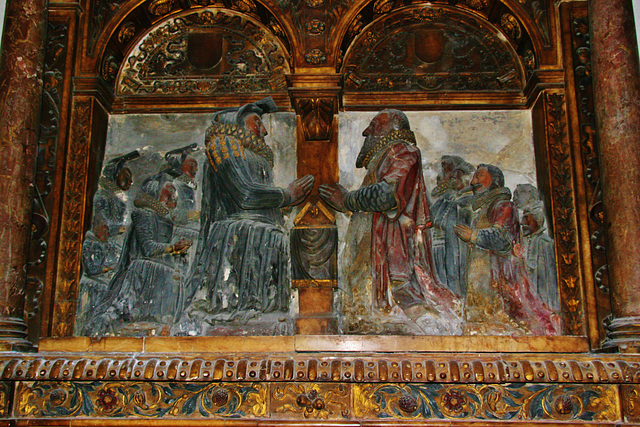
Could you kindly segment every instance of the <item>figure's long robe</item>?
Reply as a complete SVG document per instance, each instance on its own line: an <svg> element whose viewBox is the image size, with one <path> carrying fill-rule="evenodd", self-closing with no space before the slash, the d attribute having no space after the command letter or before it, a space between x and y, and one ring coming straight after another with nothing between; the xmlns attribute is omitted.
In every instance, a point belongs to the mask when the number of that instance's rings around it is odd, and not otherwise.
<svg viewBox="0 0 640 427"><path fill-rule="evenodd" d="M414 308L419 315L429 316L433 321L428 333L456 333L459 321L457 310L458 299L451 291L441 286L437 281L431 252L429 203L426 194L419 148L401 140L392 142L371 160L361 188L347 195L345 206L354 212L347 237L347 256L348 260L347 277L349 285L345 306L347 332L387 332L376 330L374 308L388 314L397 305L407 314Z"/></svg>
<svg viewBox="0 0 640 427"><path fill-rule="evenodd" d="M534 289L539 297L545 302L550 309L555 311L559 310L559 297L557 281L556 262L554 246L554 240L546 234L543 227L535 233L524 238L525 246L524 255L526 262L528 273Z"/></svg>
<svg viewBox="0 0 640 427"><path fill-rule="evenodd" d="M131 225L126 236L117 270L105 294L105 300L95 311L95 318L85 326L85 333L92 335L101 335L115 324L141 321L170 322L175 314L179 292L180 274L175 268L173 256L164 252L172 240L173 224L170 219L149 208L135 208L131 215Z"/></svg>
<svg viewBox="0 0 640 427"><path fill-rule="evenodd" d="M289 305L290 289L288 258L288 242L282 227L283 218L280 208L284 200L283 190L273 185L272 166L268 159L244 145L240 135L217 134L211 137L207 144L209 161L204 168L201 226L195 260L183 290L184 300L183 306L189 311L193 309L202 310L209 314L255 310L261 312L286 311Z"/></svg>
<svg viewBox="0 0 640 427"><path fill-rule="evenodd" d="M524 260L514 253L515 246L522 243L517 211L510 199L511 194L509 189L503 187L488 191L474 202L476 212L472 225L473 229L472 246L469 256L468 291L465 306L465 317L474 329L471 333L500 333L504 334L531 333L538 335L554 335L559 333L558 319L533 291L524 268Z"/></svg>
<svg viewBox="0 0 640 427"><path fill-rule="evenodd" d="M430 212L422 170L420 150L415 146L400 141L390 144L372 163L365 181L385 182L393 186L396 205L394 209L373 213L371 251L373 270L374 303L381 309L389 309L392 304L391 298L395 297L397 303L404 308L423 303L439 312L452 312L456 296L438 283L435 274L435 268L431 252L431 239L429 230ZM402 286L406 291L397 288ZM404 302L398 299L405 298Z"/></svg>

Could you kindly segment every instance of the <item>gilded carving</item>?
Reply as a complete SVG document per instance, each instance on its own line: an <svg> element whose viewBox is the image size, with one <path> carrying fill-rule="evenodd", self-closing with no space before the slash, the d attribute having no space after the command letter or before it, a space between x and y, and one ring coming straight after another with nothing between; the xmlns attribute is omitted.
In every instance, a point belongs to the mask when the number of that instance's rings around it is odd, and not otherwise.
<svg viewBox="0 0 640 427"><path fill-rule="evenodd" d="M59 255L59 271L56 283L54 312L52 323L56 325L55 336L71 336L73 329L75 310L75 303L79 274L82 233L83 233L84 193L86 182L87 164L89 157L88 153L90 146L89 136L90 126L91 103L87 100L75 101L73 108L73 126L71 134L65 176L71 176L76 179L66 180L64 191L64 209L62 215L62 222Z"/></svg>
<svg viewBox="0 0 640 427"><path fill-rule="evenodd" d="M293 358L286 355L266 357L240 355L232 358L128 357L55 357L7 358L0 361L0 374L4 380L67 381L71 380L86 381L137 381L143 379L149 381L222 381L233 382L256 381L289 382L293 380L354 383L403 382L452 384L497 383L596 384L601 382L635 384L640 383L640 359L624 362L612 356L596 360L591 357L525 360L517 356L503 360L499 358L479 359L473 355L459 357L454 359L442 358L424 359L423 355L412 358L389 356L383 360L370 356L365 357L347 356L330 358L326 357L300 356ZM318 283L319 286L332 285L327 281Z"/></svg>
<svg viewBox="0 0 640 427"><path fill-rule="evenodd" d="M500 20L500 24L502 28L509 37L515 42L516 42L521 38L522 34L522 30L520 25L517 19L511 14L503 14Z"/></svg>
<svg viewBox="0 0 640 427"><path fill-rule="evenodd" d="M125 417L148 418L198 418L202 417L219 418L248 418L265 417L267 408L267 385L260 383L176 383L130 382L103 382L99 381L87 382L24 382L19 384L16 391L16 418L62 417Z"/></svg>
<svg viewBox="0 0 640 427"><path fill-rule="evenodd" d="M172 10L173 6L175 0L153 0L148 7L149 13L156 16L160 16L168 14Z"/></svg>
<svg viewBox="0 0 640 427"><path fill-rule="evenodd" d="M193 11L188 11L161 24L144 37L125 60L116 88L117 93L125 95L144 95L153 94L176 95L203 95L215 93L254 93L278 91L286 87L285 75L289 70L285 52L279 41L265 28L245 16L232 11L213 8L204 8ZM208 49L199 49L202 44Z"/></svg>
<svg viewBox="0 0 640 427"><path fill-rule="evenodd" d="M317 19L312 20L306 24L306 30L308 34L313 35L319 35L323 33L325 31L326 27L325 23Z"/></svg>
<svg viewBox="0 0 640 427"><path fill-rule="evenodd" d="M465 4L471 8L477 10L483 10L489 7L490 3L491 3L490 0L465 0Z"/></svg>
<svg viewBox="0 0 640 427"><path fill-rule="evenodd" d="M350 387L344 384L328 384L318 383L314 384L308 383L292 383L288 384L275 386L271 394L272 398L272 410L274 413L293 414L301 414L304 418L317 419L346 419L350 418Z"/></svg>
<svg viewBox="0 0 640 427"><path fill-rule="evenodd" d="M39 301L46 274L45 269L48 252L49 222L54 201L52 191L56 165L61 117L60 112L64 86L64 76L68 37L68 27L63 24L56 24L49 22L48 27L44 66L43 96L40 117L40 135L38 143L38 149L34 190L34 198L29 263L27 270L28 277L25 288L25 315L27 319L34 319L39 310Z"/></svg>
<svg viewBox="0 0 640 427"><path fill-rule="evenodd" d="M624 410L624 420L627 422L631 422L635 423L640 422L640 389L636 386L623 386L621 390L621 398Z"/></svg>
<svg viewBox="0 0 640 427"><path fill-rule="evenodd" d="M468 12L448 7L427 5L402 9L388 14L355 39L344 60L343 70L347 76L344 90L363 91L406 91L410 92L433 91L457 91L498 90L519 91L524 83L524 74L519 57L501 33L487 31L489 27L479 28L474 17L467 16Z"/></svg>
<svg viewBox="0 0 640 427"><path fill-rule="evenodd" d="M385 14L389 12L393 9L395 1L393 0L376 0L373 7L374 11L375 14L380 15Z"/></svg>
<svg viewBox="0 0 640 427"><path fill-rule="evenodd" d="M4 418L9 416L11 412L11 394L13 383L9 382L0 382L0 418Z"/></svg>
<svg viewBox="0 0 640 427"><path fill-rule="evenodd" d="M302 119L304 133L306 140L328 140L331 134L333 119L336 105L336 100L332 98L300 98L296 100L296 108Z"/></svg>
<svg viewBox="0 0 640 427"><path fill-rule="evenodd" d="M116 77L119 68L119 64L113 55L108 55L104 60L102 66L102 77L108 82L112 82Z"/></svg>
<svg viewBox="0 0 640 427"><path fill-rule="evenodd" d="M108 22L110 18L116 14L125 0L97 0L93 2L91 14L91 30L89 41L89 53L91 56L94 52L97 41L104 27Z"/></svg>
<svg viewBox="0 0 640 427"><path fill-rule="evenodd" d="M257 8L254 2L250 0L233 0L232 4L232 8L241 12L245 13L252 14L256 13Z"/></svg>
<svg viewBox="0 0 640 427"><path fill-rule="evenodd" d="M491 420L541 420L618 421L620 404L614 387L607 385L584 386L566 385L562 386L545 384L531 385L510 384L500 385L495 384L462 386L433 384L369 384L353 386L354 402L353 413L358 418L373 419L387 418L406 419Z"/></svg>
<svg viewBox="0 0 640 427"><path fill-rule="evenodd" d="M575 207L572 186L570 156L568 142L564 95L560 93L547 93L545 100L548 113L548 140L553 180L554 180L553 193L557 233L556 241L559 251L559 267L562 279L560 285L561 301L564 308L565 323L571 334L576 335L582 333L584 326L584 315L580 292L579 279L577 271L577 259L575 255L578 251L576 240Z"/></svg>
<svg viewBox="0 0 640 427"><path fill-rule="evenodd" d="M121 43L126 43L132 39L135 34L136 30L135 24L131 22L126 22L128 23L123 24L118 33L118 41Z"/></svg>
<svg viewBox="0 0 640 427"><path fill-rule="evenodd" d="M609 293L608 269L606 255L606 243L604 210L602 204L602 194L600 190L600 178L598 154L598 144L593 103L591 72L591 52L588 20L583 17L577 17L572 20L572 31L573 63L578 109L578 119L580 123L580 143L583 167L585 171L586 196L589 201L589 228L591 235L592 259L594 274L594 280L599 290L605 294Z"/></svg>
<svg viewBox="0 0 640 427"><path fill-rule="evenodd" d="M305 54L305 59L307 63L314 65L325 63L327 59L325 54L322 50L318 49L314 49Z"/></svg>

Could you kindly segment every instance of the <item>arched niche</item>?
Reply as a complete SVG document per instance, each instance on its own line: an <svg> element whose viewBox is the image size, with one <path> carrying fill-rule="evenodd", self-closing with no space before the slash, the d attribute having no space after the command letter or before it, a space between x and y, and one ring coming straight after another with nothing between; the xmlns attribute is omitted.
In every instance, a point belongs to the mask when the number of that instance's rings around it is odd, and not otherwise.
<svg viewBox="0 0 640 427"><path fill-rule="evenodd" d="M462 9L439 5L425 5L402 8L381 17L370 24L354 39L347 51L341 70L345 77L345 92L485 92L520 93L526 82L525 66L508 38L494 26L480 17Z"/></svg>

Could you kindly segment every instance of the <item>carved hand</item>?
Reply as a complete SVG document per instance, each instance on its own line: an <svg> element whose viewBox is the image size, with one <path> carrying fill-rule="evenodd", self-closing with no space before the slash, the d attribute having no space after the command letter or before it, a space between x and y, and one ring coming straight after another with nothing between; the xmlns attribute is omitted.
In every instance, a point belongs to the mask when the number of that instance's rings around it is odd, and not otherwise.
<svg viewBox="0 0 640 427"><path fill-rule="evenodd" d="M322 199L326 202L333 208L343 212L347 210L344 205L344 199L348 191L343 187L339 184L335 183L333 186L329 185L321 185L319 188L319 194Z"/></svg>
<svg viewBox="0 0 640 427"><path fill-rule="evenodd" d="M313 187L316 178L312 175L307 175L303 177L298 179L297 179L290 183L287 189L288 196L289 196L287 201L286 206L293 206L298 204L303 201L310 192Z"/></svg>
<svg viewBox="0 0 640 427"><path fill-rule="evenodd" d="M454 226L454 231L457 236L462 240L468 243L471 239L473 231L470 227L461 224L457 224L459 225Z"/></svg>
<svg viewBox="0 0 640 427"><path fill-rule="evenodd" d="M187 250L192 246L193 242L189 240L182 239L173 244L173 249L172 253L175 254L181 254L186 253Z"/></svg>

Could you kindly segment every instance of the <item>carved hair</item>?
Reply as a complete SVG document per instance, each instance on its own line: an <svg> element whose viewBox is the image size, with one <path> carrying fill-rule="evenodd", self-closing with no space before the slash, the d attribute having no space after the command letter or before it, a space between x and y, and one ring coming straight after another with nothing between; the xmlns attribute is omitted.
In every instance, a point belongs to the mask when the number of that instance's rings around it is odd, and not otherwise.
<svg viewBox="0 0 640 427"><path fill-rule="evenodd" d="M379 113L384 113L388 114L392 124L394 130L410 130L410 124L408 119L405 113L400 110L394 109L384 109Z"/></svg>
<svg viewBox="0 0 640 427"><path fill-rule="evenodd" d="M504 187L504 177L503 173L497 166L486 164L480 164L477 169L486 168L488 172L492 178L492 182L490 188L491 189Z"/></svg>

